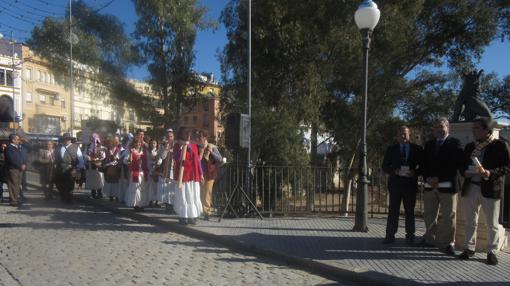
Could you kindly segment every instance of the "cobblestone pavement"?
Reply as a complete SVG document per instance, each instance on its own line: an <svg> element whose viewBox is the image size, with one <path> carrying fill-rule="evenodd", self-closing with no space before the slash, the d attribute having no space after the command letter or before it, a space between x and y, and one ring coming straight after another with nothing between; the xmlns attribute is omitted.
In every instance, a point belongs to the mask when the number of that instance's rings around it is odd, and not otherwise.
<svg viewBox="0 0 510 286"><path fill-rule="evenodd" d="M19 209L4 204L0 205L0 285L191 285L340 285L333 281L282 265L269 260L238 254L218 245L170 232L164 228L140 223L133 220L97 210L90 206L77 203L67 206L55 201L46 202L39 194L28 193L29 201Z"/></svg>
<svg viewBox="0 0 510 286"><path fill-rule="evenodd" d="M385 219L369 219L369 233L352 233L353 218L289 217L282 218L267 218L260 220L255 218L225 219L219 223L215 217L209 221L201 220L197 226L189 227L203 232L219 236L261 249L273 251L295 257L312 260L341 269L363 274L371 279L394 285L414 285L418 284L439 285L467 285L510 286L510 251L506 249L498 254L499 266L490 266L485 264L485 253L479 253L469 261L461 261L453 257L443 254L434 248L424 248L405 245L403 220L401 220L400 230L397 236L397 243L388 246L381 244L385 231ZM161 209L148 209L142 215L163 221L176 222L177 218L167 214ZM130 209L116 203L91 200L95 203L110 208L130 211ZM423 221L417 219L417 235L421 236L424 230Z"/></svg>

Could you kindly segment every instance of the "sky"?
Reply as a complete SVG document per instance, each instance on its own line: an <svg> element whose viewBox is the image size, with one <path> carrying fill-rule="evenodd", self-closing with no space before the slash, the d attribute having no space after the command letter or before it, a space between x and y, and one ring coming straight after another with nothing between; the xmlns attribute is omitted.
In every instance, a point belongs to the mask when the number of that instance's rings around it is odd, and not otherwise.
<svg viewBox="0 0 510 286"><path fill-rule="evenodd" d="M39 23L45 15L63 16L70 0L0 0L0 32L7 36L12 29L17 40L24 41L30 36L29 32L35 24ZM205 30L198 33L196 41L196 57L194 71L213 73L216 79L220 79L221 75L218 54L223 48L227 41L225 28L221 23L217 30ZM510 74L510 59L507 55L510 50L510 41L502 42L498 40L488 46L479 64L479 68L483 68L486 73L495 72L501 77ZM86 0L85 2L98 9L102 8L101 12L111 14L118 17L125 26L127 33L133 32L137 17L131 0ZM207 18L218 20L223 9L230 0L200 0L198 1L208 9ZM131 69L128 73L128 77L144 80L149 76L145 67Z"/></svg>

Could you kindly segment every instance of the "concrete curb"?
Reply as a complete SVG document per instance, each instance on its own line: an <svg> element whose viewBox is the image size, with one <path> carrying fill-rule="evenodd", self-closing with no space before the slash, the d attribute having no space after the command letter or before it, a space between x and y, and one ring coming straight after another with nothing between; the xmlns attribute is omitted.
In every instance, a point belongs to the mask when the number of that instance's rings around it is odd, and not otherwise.
<svg viewBox="0 0 510 286"><path fill-rule="evenodd" d="M107 202L90 199L82 195L75 194L75 200L115 214L127 217L132 219L161 227L166 227L177 233L192 237L201 240L214 242L240 253L264 258L268 258L329 279L356 285L394 286L423 285L417 282L392 276L382 273L354 267L344 264L340 266L334 266L314 260L293 256L282 252L261 248L253 244L244 243L235 239L209 233L196 229L191 226L183 226L176 222L164 221L158 218L151 217L128 210L119 209Z"/></svg>

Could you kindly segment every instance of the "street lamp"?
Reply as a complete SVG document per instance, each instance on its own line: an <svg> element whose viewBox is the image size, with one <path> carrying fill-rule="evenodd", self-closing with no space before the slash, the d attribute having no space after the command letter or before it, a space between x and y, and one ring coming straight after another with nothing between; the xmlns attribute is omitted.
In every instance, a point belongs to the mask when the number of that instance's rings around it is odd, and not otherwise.
<svg viewBox="0 0 510 286"><path fill-rule="evenodd" d="M364 54L363 60L365 80L364 81L363 129L363 138L360 155L359 181L357 190L355 223L352 231L361 232L368 232L367 220L368 218L368 197L367 154L367 113L368 91L368 57L372 33L378 22L380 17L380 11L377 6L377 4L370 0L364 0L359 6L355 14L355 21L362 35Z"/></svg>

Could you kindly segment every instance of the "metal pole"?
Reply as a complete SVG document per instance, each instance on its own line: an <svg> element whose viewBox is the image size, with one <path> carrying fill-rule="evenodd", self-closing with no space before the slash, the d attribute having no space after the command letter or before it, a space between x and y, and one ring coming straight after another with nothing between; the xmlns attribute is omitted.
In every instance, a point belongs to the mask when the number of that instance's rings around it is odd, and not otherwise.
<svg viewBox="0 0 510 286"><path fill-rule="evenodd" d="M12 112L13 128L13 134L16 134L16 128L15 124L16 114L15 108L16 110L15 93L15 48L13 36L13 31L11 30L10 34L11 48L12 58L11 56L12 64L12 70L11 74L12 84L12 94L13 108Z"/></svg>
<svg viewBox="0 0 510 286"><path fill-rule="evenodd" d="M248 105L249 127L249 139L247 155L247 175L246 179L247 183L247 187L246 189L249 196L253 198L251 191L250 177L251 165L251 121L252 117L251 88L252 64L251 60L252 46L252 30L251 15L251 11L252 1L248 0Z"/></svg>
<svg viewBox="0 0 510 286"><path fill-rule="evenodd" d="M73 136L74 130L74 93L73 72L73 53L72 20L72 0L69 0L69 32L70 54L70 130L71 136Z"/></svg>
<svg viewBox="0 0 510 286"><path fill-rule="evenodd" d="M356 199L356 208L355 223L353 231L360 232L368 232L368 197L367 152L367 119L368 97L368 58L372 31L368 29L362 30L364 55L363 59L364 71L364 89L363 122L363 131L362 144L360 152L360 159L359 180Z"/></svg>

